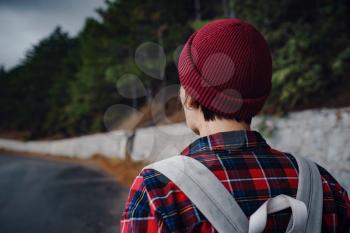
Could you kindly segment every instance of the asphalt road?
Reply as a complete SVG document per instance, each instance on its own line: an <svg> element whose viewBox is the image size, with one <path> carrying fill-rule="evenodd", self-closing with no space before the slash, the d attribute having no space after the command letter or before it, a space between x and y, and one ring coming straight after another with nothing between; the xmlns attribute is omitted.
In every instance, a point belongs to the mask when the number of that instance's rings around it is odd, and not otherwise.
<svg viewBox="0 0 350 233"><path fill-rule="evenodd" d="M119 231L119 222L121 213L128 191L127 189L119 185L110 177L97 169L69 163L13 156L0 155L0 233L100 233L115 233Z"/></svg>

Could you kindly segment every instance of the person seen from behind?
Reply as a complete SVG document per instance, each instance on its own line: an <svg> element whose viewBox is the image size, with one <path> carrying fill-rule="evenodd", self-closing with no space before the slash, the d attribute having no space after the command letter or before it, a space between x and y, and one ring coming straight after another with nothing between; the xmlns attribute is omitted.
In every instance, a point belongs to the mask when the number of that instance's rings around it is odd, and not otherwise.
<svg viewBox="0 0 350 233"><path fill-rule="evenodd" d="M180 97L185 113L187 126L200 136L167 164L162 161L144 168L133 182L121 221L120 231L124 233L129 232L250 232L350 232L350 201L344 188L322 167L306 159L270 147L261 134L251 129L251 119L259 113L269 95L271 88L272 64L270 51L264 38L251 24L239 19L219 19L211 22L192 34L185 45L179 58L178 68L180 84Z"/></svg>

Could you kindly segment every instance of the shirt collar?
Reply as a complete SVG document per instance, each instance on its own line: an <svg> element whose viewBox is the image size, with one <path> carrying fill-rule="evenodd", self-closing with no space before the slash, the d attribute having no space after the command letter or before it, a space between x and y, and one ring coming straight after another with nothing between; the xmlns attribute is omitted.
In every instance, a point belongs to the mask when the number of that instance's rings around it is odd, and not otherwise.
<svg viewBox="0 0 350 233"><path fill-rule="evenodd" d="M216 133L211 135L199 138L192 143L181 152L181 155L188 155L205 152L216 151L224 151L222 150L231 151L240 151L251 150L257 147L269 147L265 140L261 135L261 134L256 131L241 130L243 131L232 131Z"/></svg>

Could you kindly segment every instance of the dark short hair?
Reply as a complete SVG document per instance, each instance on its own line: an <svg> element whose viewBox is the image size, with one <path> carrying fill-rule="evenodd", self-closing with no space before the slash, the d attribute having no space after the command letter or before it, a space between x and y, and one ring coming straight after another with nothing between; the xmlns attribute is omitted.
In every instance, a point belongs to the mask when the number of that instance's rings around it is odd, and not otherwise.
<svg viewBox="0 0 350 233"><path fill-rule="evenodd" d="M201 105L199 105L204 116L205 121L214 121L215 119L219 119L234 120L240 122L245 122L247 124L251 124L252 119L241 119L236 117L228 116L214 112L211 110Z"/></svg>
<svg viewBox="0 0 350 233"><path fill-rule="evenodd" d="M200 104L196 99L195 101L195 106L196 108L200 108L204 116L205 121L213 121L216 119L234 120L238 122L243 122L250 125L252 120L252 118L248 119L241 119L236 117L224 115L219 113L217 113ZM186 92L186 100L188 96Z"/></svg>

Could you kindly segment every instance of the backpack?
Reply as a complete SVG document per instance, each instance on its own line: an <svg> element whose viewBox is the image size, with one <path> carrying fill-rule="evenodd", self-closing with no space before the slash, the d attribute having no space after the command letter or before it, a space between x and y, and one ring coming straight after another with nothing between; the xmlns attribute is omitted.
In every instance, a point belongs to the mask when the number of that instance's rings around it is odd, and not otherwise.
<svg viewBox="0 0 350 233"><path fill-rule="evenodd" d="M270 198L259 207L248 219L233 197L229 192L211 171L207 167L197 160L188 156L174 156L148 165L143 169L153 169L158 171L174 182L187 196L219 233L261 233L265 228L268 214L277 212L290 207L292 211L291 218L287 228L287 233L314 233L321 232L322 220L323 192L321 176L315 163L303 157L295 157L297 161L299 169L298 182L298 189L296 199L283 194Z"/></svg>

